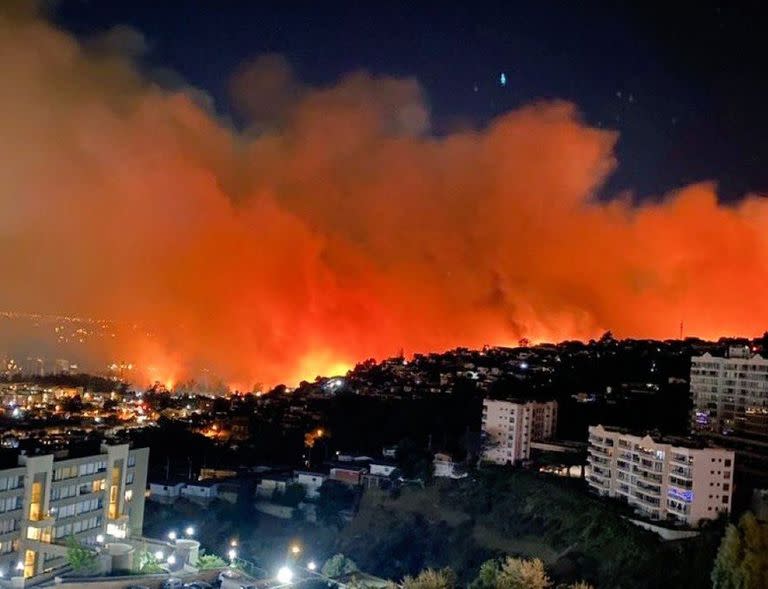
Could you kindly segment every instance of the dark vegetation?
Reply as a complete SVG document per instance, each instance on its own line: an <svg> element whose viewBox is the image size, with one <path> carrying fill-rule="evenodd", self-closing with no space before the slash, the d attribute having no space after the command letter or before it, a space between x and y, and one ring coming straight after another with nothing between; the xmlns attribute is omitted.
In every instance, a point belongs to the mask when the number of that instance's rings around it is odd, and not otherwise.
<svg viewBox="0 0 768 589"><path fill-rule="evenodd" d="M489 558L510 555L540 558L545 562L552 577L560 583L585 579L598 587L636 589L667 587L710 587L709 576L722 533L723 523L714 523L696 539L662 543L656 535L638 528L624 519L620 508L573 489L565 482L539 478L528 473L490 470L478 474L476 478L436 485L423 490L407 488L397 497L372 493L364 498L358 516L343 532L337 548L355 560L363 570L391 578L399 578L429 568L451 567L465 583L475 577L481 564Z"/></svg>

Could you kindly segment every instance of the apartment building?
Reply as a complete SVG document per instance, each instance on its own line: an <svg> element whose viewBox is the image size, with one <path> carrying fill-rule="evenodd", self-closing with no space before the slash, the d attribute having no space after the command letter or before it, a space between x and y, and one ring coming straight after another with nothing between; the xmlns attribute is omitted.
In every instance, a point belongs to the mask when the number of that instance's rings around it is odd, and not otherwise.
<svg viewBox="0 0 768 589"><path fill-rule="evenodd" d="M0 572L6 577L12 575L30 577L65 564L67 540L72 536L84 544L97 545L100 536L122 538L142 535L144 500L149 452L148 448L132 449L124 445L102 445L99 454L74 457L70 455L21 455L15 468L0 470Z"/></svg>
<svg viewBox="0 0 768 589"><path fill-rule="evenodd" d="M726 357L716 357L708 353L691 359L690 384L693 406L691 430L696 433L736 436L768 442L768 359L752 354L748 346L730 347Z"/></svg>
<svg viewBox="0 0 768 589"><path fill-rule="evenodd" d="M482 429L484 436L482 460L496 464L512 464L530 458L530 442L550 439L554 436L557 420L557 402L553 401L543 402L483 399Z"/></svg>
<svg viewBox="0 0 768 589"><path fill-rule="evenodd" d="M589 427L589 449L587 479L590 488L597 493L626 501L641 515L654 520L671 520L695 526L705 519L715 519L719 514L730 510L733 488L734 452L727 449L710 447L683 438L655 439L650 436L637 436L621 430L598 425Z"/></svg>

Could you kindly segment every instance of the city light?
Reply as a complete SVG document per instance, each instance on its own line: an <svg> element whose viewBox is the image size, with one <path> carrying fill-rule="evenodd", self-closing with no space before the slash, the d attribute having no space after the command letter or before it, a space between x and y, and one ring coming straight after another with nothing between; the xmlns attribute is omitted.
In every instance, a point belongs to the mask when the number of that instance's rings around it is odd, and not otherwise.
<svg viewBox="0 0 768 589"><path fill-rule="evenodd" d="M290 548L290 550L293 555L297 555L301 552L301 548L300 545L296 544L293 544Z"/></svg>
<svg viewBox="0 0 768 589"><path fill-rule="evenodd" d="M172 541L175 541L177 538L177 533L174 531L172 531L168 533L168 539Z"/></svg>
<svg viewBox="0 0 768 589"><path fill-rule="evenodd" d="M169 555L167 559L167 563L170 565L174 565L176 562L176 557L172 554L170 555Z"/></svg>
<svg viewBox="0 0 768 589"><path fill-rule="evenodd" d="M238 546L238 542L237 539L232 539L230 542L230 546L232 547L236 547Z"/></svg>
<svg viewBox="0 0 768 589"><path fill-rule="evenodd" d="M307 566L307 568L311 571L315 571L317 568L317 566L315 562L314 561L310 561Z"/></svg>
<svg viewBox="0 0 768 589"><path fill-rule="evenodd" d="M230 549L228 552L228 557L232 562L237 556L237 551L234 549Z"/></svg>
<svg viewBox="0 0 768 589"><path fill-rule="evenodd" d="M154 553L155 558L159 561L161 561L164 559L164 555L163 551L159 550Z"/></svg>
<svg viewBox="0 0 768 589"><path fill-rule="evenodd" d="M24 565L22 561L19 561L16 566L16 570L21 571L25 570L24 569Z"/></svg>
<svg viewBox="0 0 768 589"><path fill-rule="evenodd" d="M193 536L195 532L195 530L193 526L188 526L185 530L185 534L188 536Z"/></svg>
<svg viewBox="0 0 768 589"><path fill-rule="evenodd" d="M105 538L103 534L98 534L96 537L96 539L97 543L101 544L104 542Z"/></svg>
<svg viewBox="0 0 768 589"><path fill-rule="evenodd" d="M279 583L286 584L291 584L293 577L293 572L288 566L283 566L278 570L276 578Z"/></svg>

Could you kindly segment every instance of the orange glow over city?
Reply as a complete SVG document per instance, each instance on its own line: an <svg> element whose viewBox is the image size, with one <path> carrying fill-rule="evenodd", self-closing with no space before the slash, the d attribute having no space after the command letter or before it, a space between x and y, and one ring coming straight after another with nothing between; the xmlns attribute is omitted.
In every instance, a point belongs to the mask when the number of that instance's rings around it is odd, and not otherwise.
<svg viewBox="0 0 768 589"><path fill-rule="evenodd" d="M255 60L232 80L233 97L252 118L252 128L235 132L190 88L166 90L142 77L127 52L86 47L33 14L0 15L0 63L9 92L0 93L0 128L19 141L0 143L0 182L0 266L13 280L0 291L0 307L143 321L154 332L106 345L105 355L134 361L146 380L172 386L203 367L240 390L342 373L361 360L464 346L515 345L523 336L533 342L596 337L608 329L618 337L678 338L682 319L686 336L756 335L768 321L768 299L760 294L768 281L768 201L753 195L732 206L719 205L715 184L692 184L638 207L628 195L600 203L594 195L615 167L634 163L615 159L616 133L586 126L575 105L559 101L534 104L501 116L483 129L462 129L437 137L430 134L430 113L418 81L351 73L328 88L301 87L282 58L270 56ZM274 79L291 81L291 99L265 92L259 85Z"/></svg>

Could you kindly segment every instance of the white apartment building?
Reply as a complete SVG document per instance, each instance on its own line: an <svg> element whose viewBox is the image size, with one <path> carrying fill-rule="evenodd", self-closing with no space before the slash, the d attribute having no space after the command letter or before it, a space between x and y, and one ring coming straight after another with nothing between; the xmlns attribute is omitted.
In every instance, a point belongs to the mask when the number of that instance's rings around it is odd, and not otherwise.
<svg viewBox="0 0 768 589"><path fill-rule="evenodd" d="M693 402L692 431L698 433L710 433L764 438L768 441L768 360L759 355L752 355L748 346L730 348L727 357L715 357L708 353L691 359L690 386Z"/></svg>
<svg viewBox="0 0 768 589"><path fill-rule="evenodd" d="M483 404L482 427L484 438L482 460L496 464L513 464L519 461L530 459L530 442L549 439L554 436L557 420L557 402L511 401L484 399Z"/></svg>
<svg viewBox="0 0 768 589"><path fill-rule="evenodd" d="M145 490L149 452L147 448L131 450L127 444L119 445L102 445L100 454L74 458L56 455L20 455L18 467L0 470L0 571L4 577L19 576L30 577L61 566L66 563L67 541L72 535L83 544L96 544L98 536L122 538L142 535Z"/></svg>
<svg viewBox="0 0 768 589"><path fill-rule="evenodd" d="M635 508L638 513L653 520L674 520L693 526L705 519L715 519L719 514L730 510L733 487L734 452L726 449L698 446L687 440L675 438L654 440L651 436L639 436L615 429L598 425L589 427L589 449L587 479L590 488L599 494L623 500Z"/></svg>

